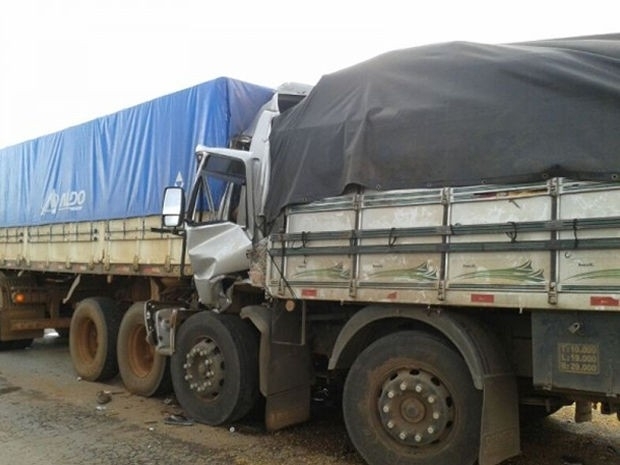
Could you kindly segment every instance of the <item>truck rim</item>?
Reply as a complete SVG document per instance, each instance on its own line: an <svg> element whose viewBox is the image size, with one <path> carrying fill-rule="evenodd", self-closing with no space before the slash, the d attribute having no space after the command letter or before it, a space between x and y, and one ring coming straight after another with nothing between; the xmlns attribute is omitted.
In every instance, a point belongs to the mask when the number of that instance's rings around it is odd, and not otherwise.
<svg viewBox="0 0 620 465"><path fill-rule="evenodd" d="M224 358L221 350L214 340L210 338L206 338L196 343L186 355L185 363L183 367L185 371L185 378L191 390L197 395L206 400L212 400L218 397L225 380L225 367Z"/></svg>
<svg viewBox="0 0 620 465"><path fill-rule="evenodd" d="M352 443L368 464L405 463L414 465L471 465L477 461L480 439L480 426L482 395L474 386L468 367L458 352L447 342L434 335L418 330L403 330L381 337L364 349L357 357L348 372L343 391L343 416Z"/></svg>
<svg viewBox="0 0 620 465"><path fill-rule="evenodd" d="M420 369L402 369L391 373L383 383L377 404L382 425L391 437L400 443L409 446L425 446L442 440L449 432L454 420L454 409L451 394L439 379L432 374Z"/></svg>
<svg viewBox="0 0 620 465"><path fill-rule="evenodd" d="M128 339L128 361L134 374L139 377L144 378L152 371L155 357L155 349L147 342L145 326L141 325L135 326Z"/></svg>

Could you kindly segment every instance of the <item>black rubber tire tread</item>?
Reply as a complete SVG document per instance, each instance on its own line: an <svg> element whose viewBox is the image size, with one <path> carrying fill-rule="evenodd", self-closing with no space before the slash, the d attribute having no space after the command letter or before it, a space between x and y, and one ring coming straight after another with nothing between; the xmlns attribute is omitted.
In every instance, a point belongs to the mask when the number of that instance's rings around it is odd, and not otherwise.
<svg viewBox="0 0 620 465"><path fill-rule="evenodd" d="M238 315L218 314L208 311L204 311L193 315L182 324L177 334L175 351L171 358L171 375L175 394L179 403L188 415L200 422L210 425L218 425L235 421L247 415L259 399L258 380L258 333L249 322L241 319ZM214 400L205 400L191 390L185 378L185 370L186 356L195 344L206 337L213 339L223 354L226 372L224 387L221 394Z"/></svg>
<svg viewBox="0 0 620 465"><path fill-rule="evenodd" d="M475 389L469 370L460 355L444 341L425 332L412 330L394 333L379 339L366 348L355 360L347 376L343 393L343 414L349 436L357 450L369 465L397 464L402 465L472 465L478 459L482 398L482 392ZM391 437L380 422L378 400L384 380L396 370L404 367L419 368L434 374L449 390L455 411L455 419L448 436L442 441L418 448L399 443Z"/></svg>
<svg viewBox="0 0 620 465"><path fill-rule="evenodd" d="M89 381L101 381L109 379L118 374L118 369L116 349L116 340L122 316L122 312L114 300L106 297L95 297L82 300L77 306L72 316L69 335L69 345L72 362L76 373L83 379ZM84 337L82 326L90 321L97 335L96 353L92 357L85 354L85 348L81 347Z"/></svg>
<svg viewBox="0 0 620 465"><path fill-rule="evenodd" d="M125 313L122 319L118 333L117 342L117 359L120 376L127 390L131 393L147 397L154 395L161 395L169 393L172 389L169 368L169 357L157 353L153 353L153 359L150 371L142 376L134 370L130 361L133 356L129 354L130 348L130 339L136 332L145 327L144 316L144 302L136 302Z"/></svg>

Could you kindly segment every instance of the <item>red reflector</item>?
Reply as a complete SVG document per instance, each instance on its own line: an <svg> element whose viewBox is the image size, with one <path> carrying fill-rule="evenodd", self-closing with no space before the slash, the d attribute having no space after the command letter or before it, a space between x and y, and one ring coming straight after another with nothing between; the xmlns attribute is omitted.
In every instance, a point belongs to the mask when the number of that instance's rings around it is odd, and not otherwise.
<svg viewBox="0 0 620 465"><path fill-rule="evenodd" d="M620 306L620 300L611 297L599 296L591 296L590 301L592 306Z"/></svg>
<svg viewBox="0 0 620 465"><path fill-rule="evenodd" d="M302 289L302 297L316 297L317 295L317 290L315 289Z"/></svg>
<svg viewBox="0 0 620 465"><path fill-rule="evenodd" d="M492 294L471 294L471 302L478 303L494 303L494 295Z"/></svg>
<svg viewBox="0 0 620 465"><path fill-rule="evenodd" d="M394 300L396 300L398 297L398 292L394 291L395 292L392 292L387 295L387 299Z"/></svg>

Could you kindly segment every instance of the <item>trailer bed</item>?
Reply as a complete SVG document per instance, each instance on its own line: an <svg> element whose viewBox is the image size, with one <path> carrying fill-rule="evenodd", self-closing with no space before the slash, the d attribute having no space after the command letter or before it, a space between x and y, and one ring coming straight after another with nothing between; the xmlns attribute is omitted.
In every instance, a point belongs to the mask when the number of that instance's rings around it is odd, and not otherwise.
<svg viewBox="0 0 620 465"><path fill-rule="evenodd" d="M574 181L564 178L554 178L542 183L500 186L496 185L357 193L287 208L285 215L285 232L270 237L267 283L270 294L281 297L354 302L382 302L435 305L537 309L620 311L620 186L615 183Z"/></svg>

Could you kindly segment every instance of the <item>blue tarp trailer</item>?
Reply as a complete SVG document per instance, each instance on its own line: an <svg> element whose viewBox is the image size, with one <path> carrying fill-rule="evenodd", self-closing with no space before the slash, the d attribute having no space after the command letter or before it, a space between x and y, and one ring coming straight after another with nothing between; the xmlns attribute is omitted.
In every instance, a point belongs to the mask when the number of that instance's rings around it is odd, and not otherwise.
<svg viewBox="0 0 620 465"><path fill-rule="evenodd" d="M101 220L147 216L160 213L162 191L166 185L190 184L195 170L194 148L197 144L226 147L233 136L239 134L250 125L258 110L274 94L271 89L241 81L223 77L140 104L100 118L0 150L0 174L3 180L0 186L0 227L24 226Z"/></svg>

